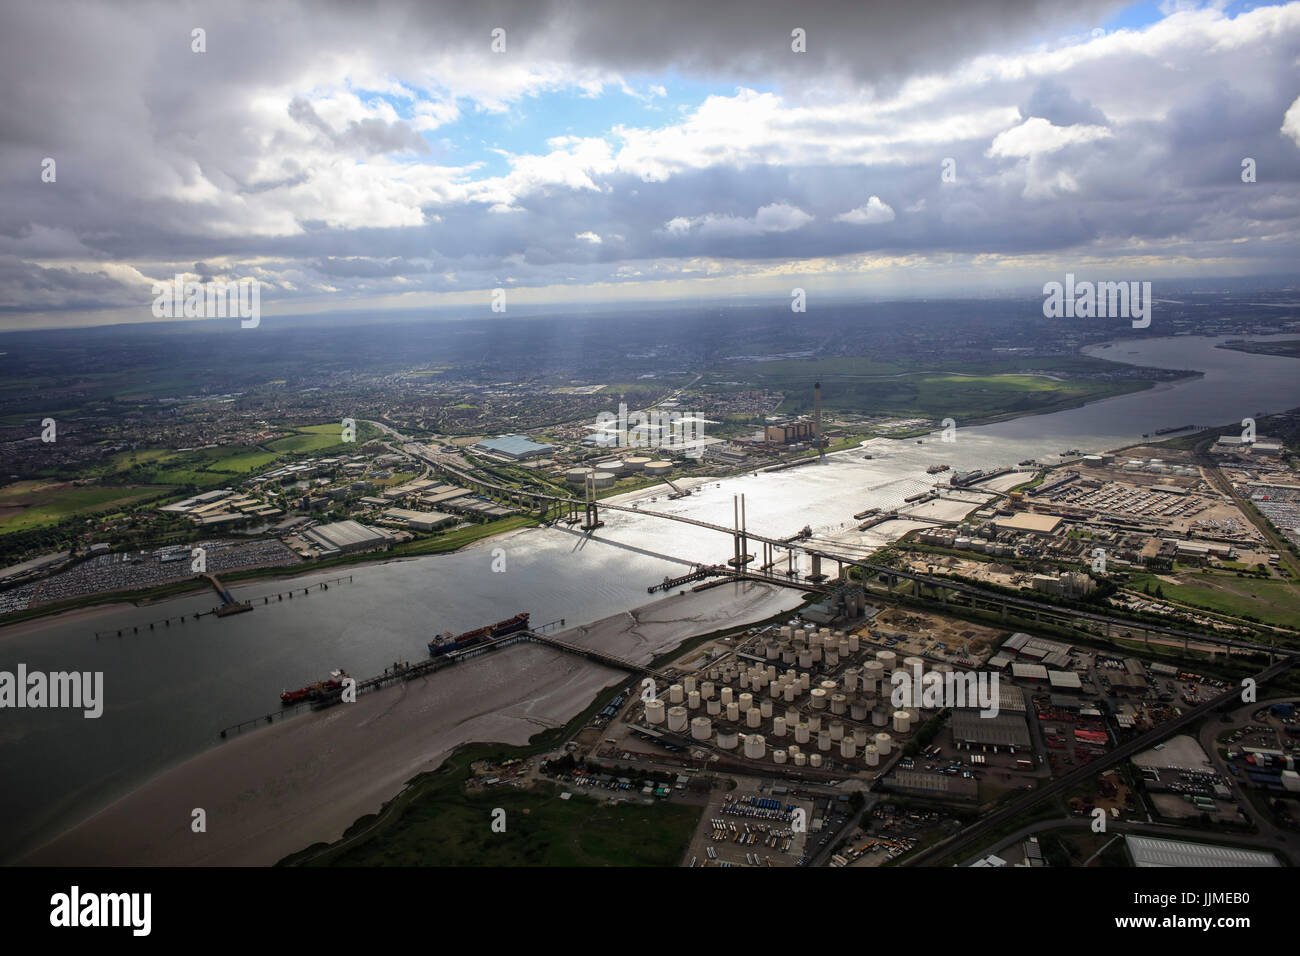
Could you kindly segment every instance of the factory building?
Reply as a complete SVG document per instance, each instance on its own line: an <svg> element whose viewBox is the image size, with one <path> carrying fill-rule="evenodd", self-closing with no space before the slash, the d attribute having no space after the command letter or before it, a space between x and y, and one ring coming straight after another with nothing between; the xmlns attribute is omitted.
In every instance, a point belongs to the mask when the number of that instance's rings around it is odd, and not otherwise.
<svg viewBox="0 0 1300 956"><path fill-rule="evenodd" d="M810 420L801 420L787 423L766 426L764 436L768 442L787 444L804 441L809 441L815 437L815 423Z"/></svg>
<svg viewBox="0 0 1300 956"><path fill-rule="evenodd" d="M974 747L993 746L1004 748L1030 749L1031 739L1024 714L1000 714L992 717L982 717L978 710L955 710L952 717L951 726L954 742L960 746Z"/></svg>
<svg viewBox="0 0 1300 956"><path fill-rule="evenodd" d="M388 519L405 523L412 530L429 532L439 530L456 524L458 519L452 515L435 511L421 511L399 508L392 508L384 511L383 516Z"/></svg>
<svg viewBox="0 0 1300 956"><path fill-rule="evenodd" d="M508 435L481 441L472 446L474 450L496 455L515 460L522 460L540 457L553 453L556 446L535 442L521 435Z"/></svg>
<svg viewBox="0 0 1300 956"><path fill-rule="evenodd" d="M1126 853L1134 867L1277 867L1281 866L1275 855L1267 852L1183 841L1131 835L1124 836Z"/></svg>

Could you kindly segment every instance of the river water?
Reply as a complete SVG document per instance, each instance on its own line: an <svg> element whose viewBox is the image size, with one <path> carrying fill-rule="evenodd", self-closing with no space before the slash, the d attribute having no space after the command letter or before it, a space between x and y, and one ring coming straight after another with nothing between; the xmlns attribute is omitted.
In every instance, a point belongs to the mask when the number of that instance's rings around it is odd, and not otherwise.
<svg viewBox="0 0 1300 956"><path fill-rule="evenodd" d="M92 720L68 710L6 710L0 713L0 763L8 771L0 802L0 859L7 859L117 797L164 768L216 743L218 729L276 708L280 690L317 680L339 666L362 678L380 672L396 659L420 660L433 632L457 632L527 610L536 626L563 617L571 627L649 602L646 587L697 562L720 562L731 556L731 537L678 522L606 510L604 527L591 537L558 528L525 530L450 554L357 567L348 582L303 596L300 588L339 575L337 571L297 578L298 597L277 602L284 583L252 583L233 589L238 599L273 598L250 613L98 641L93 634L211 608L209 594L171 600L150 608L118 607L76 612L0 630L0 669L103 671L105 686L104 715ZM1002 467L1030 457L1049 462L1067 448L1098 451L1133 443L1159 427L1223 422L1300 405L1296 360L1213 348L1220 339L1178 337L1117 344L1089 352L1116 361L1205 372L1201 377L1056 413L978 427L963 427L959 408L950 413L958 424L955 442L874 440L863 450L830 456L826 464L707 482L688 498L670 501L656 488L621 497L648 511L671 512L730 527L736 495L744 494L748 529L770 536L792 535L808 524L819 536L834 536L848 545L881 543L881 533L856 533L852 515L869 507L892 508L935 483L925 467L940 462L957 469ZM505 572L493 573L493 551L504 549Z"/></svg>

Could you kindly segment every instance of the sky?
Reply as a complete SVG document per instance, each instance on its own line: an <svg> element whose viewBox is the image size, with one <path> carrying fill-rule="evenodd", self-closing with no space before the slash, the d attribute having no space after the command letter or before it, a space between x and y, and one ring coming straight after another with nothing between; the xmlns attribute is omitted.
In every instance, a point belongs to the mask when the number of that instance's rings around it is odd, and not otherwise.
<svg viewBox="0 0 1300 956"><path fill-rule="evenodd" d="M257 279L263 315L454 307L463 315L490 314L494 289L506 289L505 307L701 299L872 296L958 295L1037 288L1068 273L1105 281L1295 274L1300 255L1300 4L1008 0L893 3L659 0L481 0L475 3L122 2L113 4L54 1L3 7L0 17L0 329L153 321L154 282Z"/></svg>

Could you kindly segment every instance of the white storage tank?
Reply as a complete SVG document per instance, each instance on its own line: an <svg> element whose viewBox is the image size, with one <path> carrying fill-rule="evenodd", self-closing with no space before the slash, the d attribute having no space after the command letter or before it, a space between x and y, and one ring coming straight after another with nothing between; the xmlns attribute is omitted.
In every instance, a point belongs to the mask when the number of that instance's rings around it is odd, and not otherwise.
<svg viewBox="0 0 1300 956"><path fill-rule="evenodd" d="M657 461L652 461L646 464L644 470L647 475L656 476L661 476L669 474L673 469L673 462L665 460L659 460Z"/></svg>
<svg viewBox="0 0 1300 956"><path fill-rule="evenodd" d="M781 651L780 645L773 643L769 643L765 645L764 657L769 661L775 661L779 659Z"/></svg>
<svg viewBox="0 0 1300 956"><path fill-rule="evenodd" d="M814 753L809 756L808 761L810 767L815 768L819 768L822 766L823 760L821 753Z"/></svg>
<svg viewBox="0 0 1300 956"><path fill-rule="evenodd" d="M847 707L847 696L841 693L835 693L830 696L830 709L833 714L838 715L842 715L846 713Z"/></svg>
<svg viewBox="0 0 1300 956"><path fill-rule="evenodd" d="M766 700L761 701L758 708L762 718L767 719L772 717L774 709L771 700Z"/></svg>
<svg viewBox="0 0 1300 956"><path fill-rule="evenodd" d="M833 668L838 666L840 657L837 649L833 648L826 648L824 651L824 660L827 668Z"/></svg>
<svg viewBox="0 0 1300 956"><path fill-rule="evenodd" d="M783 686L779 681L773 680L767 686L767 691L770 698L774 699L780 696L783 691Z"/></svg>
<svg viewBox="0 0 1300 956"><path fill-rule="evenodd" d="M721 689L720 694L721 701L725 706L733 702L733 689L729 686L725 686Z"/></svg>
<svg viewBox="0 0 1300 956"><path fill-rule="evenodd" d="M850 714L853 720L858 721L868 720L871 710L866 701L861 698L857 698L850 704Z"/></svg>
<svg viewBox="0 0 1300 956"><path fill-rule="evenodd" d="M801 693L806 693L810 690L811 684L811 676L806 672L799 674L798 683L799 689Z"/></svg>
<svg viewBox="0 0 1300 956"><path fill-rule="evenodd" d="M923 658L915 656L909 656L904 658L902 664L904 669L908 672L909 676L913 676L918 667L924 672L925 662Z"/></svg>
<svg viewBox="0 0 1300 956"><path fill-rule="evenodd" d="M846 694L851 694L857 692L859 688L859 681L861 673L860 669L855 667L849 667L844 672L842 676L842 688Z"/></svg>
<svg viewBox="0 0 1300 956"><path fill-rule="evenodd" d="M701 695L704 700L708 700L712 698L715 692L715 686L713 681L705 680L701 685Z"/></svg>
<svg viewBox="0 0 1300 956"><path fill-rule="evenodd" d="M832 721L829 725L829 731L832 742L838 742L842 740L844 736L845 730L844 723L837 721Z"/></svg>
<svg viewBox="0 0 1300 956"><path fill-rule="evenodd" d="M794 755L794 762L796 767L804 767L807 763L807 756L801 752Z"/></svg>
<svg viewBox="0 0 1300 956"><path fill-rule="evenodd" d="M856 757L857 751L857 747L852 737L845 737L840 743L840 756L845 759L852 759Z"/></svg>
<svg viewBox="0 0 1300 956"><path fill-rule="evenodd" d="M752 708L745 713L746 725L749 729L761 727L761 714L758 708Z"/></svg>
<svg viewBox="0 0 1300 956"><path fill-rule="evenodd" d="M787 703L792 702L796 699L798 692L798 683L793 684L789 684L785 686L782 698Z"/></svg>
<svg viewBox="0 0 1300 956"><path fill-rule="evenodd" d="M786 737L787 727L785 718L778 716L773 719L772 735L776 737Z"/></svg>
<svg viewBox="0 0 1300 956"><path fill-rule="evenodd" d="M905 734L911 731L912 715L908 710L899 710L894 712L893 717L893 729L896 733Z"/></svg>
<svg viewBox="0 0 1300 956"><path fill-rule="evenodd" d="M848 637L849 649L850 653L856 653L860 650L861 644L859 636L855 633L851 633Z"/></svg>
<svg viewBox="0 0 1300 956"><path fill-rule="evenodd" d="M718 728L717 737L717 745L720 749L729 750L735 750L738 744L738 735L735 728Z"/></svg>
<svg viewBox="0 0 1300 956"><path fill-rule="evenodd" d="M698 685L697 678L693 676L688 676L682 682L683 686L687 694L699 690Z"/></svg>
<svg viewBox="0 0 1300 956"><path fill-rule="evenodd" d="M646 722L651 725L657 725L663 723L665 719L665 702L661 699L658 699L646 702L645 715Z"/></svg>
<svg viewBox="0 0 1300 956"><path fill-rule="evenodd" d="M691 735L693 739L700 741L708 741L712 734L712 723L710 719L706 717L696 717L691 722Z"/></svg>
<svg viewBox="0 0 1300 956"><path fill-rule="evenodd" d="M802 744L808 743L810 738L810 730L807 723L801 722L795 725L795 739L797 743Z"/></svg>
<svg viewBox="0 0 1300 956"><path fill-rule="evenodd" d="M725 709L727 720L732 721L738 721L740 717L739 706L737 702L734 701L725 705Z"/></svg>
<svg viewBox="0 0 1300 956"><path fill-rule="evenodd" d="M880 663L887 674L892 673L896 666L897 660L897 655L894 651L886 650L881 650L876 653L876 660Z"/></svg>
<svg viewBox="0 0 1300 956"><path fill-rule="evenodd" d="M695 690L691 690L687 696L687 705L690 710L697 710L701 705L701 700L699 692Z"/></svg>
<svg viewBox="0 0 1300 956"><path fill-rule="evenodd" d="M722 711L721 702L716 699L711 699L706 702L706 711L709 715L714 716L720 715Z"/></svg>
<svg viewBox="0 0 1300 956"><path fill-rule="evenodd" d="M741 713L747 713L753 706L753 695L747 692L739 695L738 702L739 708Z"/></svg>
<svg viewBox="0 0 1300 956"><path fill-rule="evenodd" d="M793 727L797 725L800 721L800 712L795 708L786 708L785 715L785 719L788 726Z"/></svg>
<svg viewBox="0 0 1300 956"><path fill-rule="evenodd" d="M684 698L684 689L682 685L676 683L669 686L669 702L673 704L679 704L683 702Z"/></svg>
<svg viewBox="0 0 1300 956"><path fill-rule="evenodd" d="M798 664L799 668L807 669L812 667L814 660L812 651L806 649L800 651L797 656Z"/></svg>
<svg viewBox="0 0 1300 956"><path fill-rule="evenodd" d="M811 692L811 702L814 709L819 710L826 708L826 699L827 693L823 688L814 688Z"/></svg>
<svg viewBox="0 0 1300 956"><path fill-rule="evenodd" d="M877 750L882 757L888 756L891 751L893 739L890 734L882 732L874 735L874 743Z"/></svg>
<svg viewBox="0 0 1300 956"><path fill-rule="evenodd" d="M744 753L747 758L754 759L763 759L766 754L766 747L764 735L759 734L751 734L746 737L744 748Z"/></svg>
<svg viewBox="0 0 1300 956"><path fill-rule="evenodd" d="M865 747L869 741L868 732L865 728L859 727L855 727L852 734L855 744L860 748Z"/></svg>
<svg viewBox="0 0 1300 956"><path fill-rule="evenodd" d="M667 713L667 727L670 732L679 733L686 730L688 719L688 714L687 709L683 706L678 705L668 708Z"/></svg>
<svg viewBox="0 0 1300 956"><path fill-rule="evenodd" d="M872 713L872 725L879 727L883 727L888 726L890 718L890 712L888 708L881 706L877 706Z"/></svg>
<svg viewBox="0 0 1300 956"><path fill-rule="evenodd" d="M818 731L817 744L818 749L822 751L829 751L832 746L831 736L828 730Z"/></svg>
<svg viewBox="0 0 1300 956"><path fill-rule="evenodd" d="M773 751L774 764L783 765L787 762L787 753L785 750L777 749Z"/></svg>
<svg viewBox="0 0 1300 956"><path fill-rule="evenodd" d="M822 723L821 715L817 714L813 714L806 718L811 732L816 733L821 729Z"/></svg>
<svg viewBox="0 0 1300 956"><path fill-rule="evenodd" d="M874 767L879 765L879 752L874 744L868 744L864 749L864 759L867 766Z"/></svg>
<svg viewBox="0 0 1300 956"><path fill-rule="evenodd" d="M632 456L624 459L624 469L628 472L639 472L644 470L646 465L650 463L652 459L644 456Z"/></svg>

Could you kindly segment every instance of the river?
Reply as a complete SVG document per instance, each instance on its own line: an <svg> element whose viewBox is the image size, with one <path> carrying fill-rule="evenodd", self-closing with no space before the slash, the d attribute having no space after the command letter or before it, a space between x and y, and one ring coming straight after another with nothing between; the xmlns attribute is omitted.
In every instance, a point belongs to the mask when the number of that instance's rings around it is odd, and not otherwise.
<svg viewBox="0 0 1300 956"><path fill-rule="evenodd" d="M97 640L94 633L211 608L211 594L171 600L149 608L122 606L75 612L0 629L0 669L103 671L105 684L104 715L88 721L79 711L5 710L0 721L0 762L9 770L0 800L0 859L7 859L124 793L149 776L216 743L219 728L272 710L281 689L317 680L339 666L362 678L379 672L396 659L420 660L430 634L447 630L458 632L527 609L535 625L564 618L571 627L647 603L646 587L697 562L719 562L731 556L731 537L685 524L606 510L604 527L591 537L558 528L524 530L450 554L357 567L350 582L302 596L301 587L339 576L336 571L294 579L300 594L227 619L208 617L170 628ZM935 482L925 467L943 462L957 469L1001 467L1029 457L1049 462L1067 448L1098 451L1134 443L1157 428L1228 421L1300 405L1296 360L1213 348L1222 339L1180 337L1124 342L1087 351L1115 361L1205 372L1203 376L1057 413L965 428L959 409L954 442L873 440L863 449L830 456L825 464L706 482L690 497L670 501L656 488L616 500L730 526L735 495L744 494L749 529L770 536L789 536L809 524L815 533L859 545L881 544L882 534L854 532L852 515L869 507L892 508ZM267 582L234 587L238 599L254 599L286 591L286 585ZM496 548L505 549L505 571L491 571Z"/></svg>

